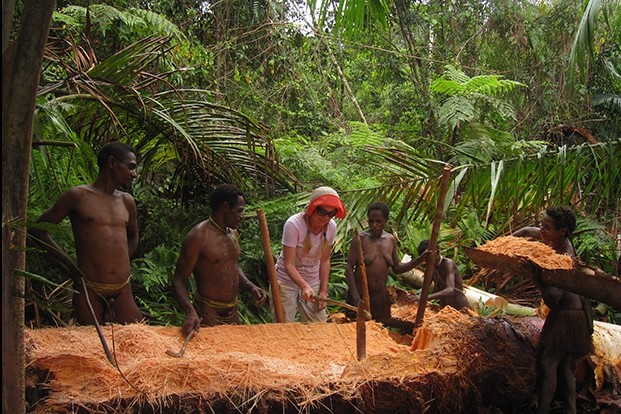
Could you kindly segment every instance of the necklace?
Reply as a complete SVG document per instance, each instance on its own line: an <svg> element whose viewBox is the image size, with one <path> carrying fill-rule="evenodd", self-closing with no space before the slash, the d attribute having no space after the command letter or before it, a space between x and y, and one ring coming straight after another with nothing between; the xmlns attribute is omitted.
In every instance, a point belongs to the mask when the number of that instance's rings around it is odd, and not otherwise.
<svg viewBox="0 0 621 414"><path fill-rule="evenodd" d="M236 230L231 231L231 229L227 227L226 228L226 229L223 228L214 221L211 216L210 216L208 220L219 230L221 231L238 246L239 246L238 234Z"/></svg>
<svg viewBox="0 0 621 414"><path fill-rule="evenodd" d="M214 226L225 234L228 235L230 234L230 230L227 226L226 230L224 229L220 226L213 220L211 216L210 215L209 220Z"/></svg>

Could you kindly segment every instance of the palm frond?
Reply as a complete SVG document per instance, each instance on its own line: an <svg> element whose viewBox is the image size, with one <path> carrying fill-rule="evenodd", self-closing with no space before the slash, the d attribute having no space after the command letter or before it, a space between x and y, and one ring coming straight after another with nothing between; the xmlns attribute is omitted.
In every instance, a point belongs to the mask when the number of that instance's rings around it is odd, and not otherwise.
<svg viewBox="0 0 621 414"><path fill-rule="evenodd" d="M586 144L572 148L543 149L536 154L505 159L489 163L466 165L454 168L451 175L451 182L447 196L445 224L453 228L475 211L478 215L477 221L483 227L479 233L492 237L507 233L527 224L534 225L537 221L540 213L549 205L570 205L575 211L598 217L602 211L615 211L619 213L612 218L618 227L621 216L621 187L617 185L621 177L621 169L615 160L621 158L621 141L603 144ZM379 163L392 165L382 180L382 184L373 188L344 192L343 196L348 207L348 215L339 231L347 232L365 222L367 205L372 201L383 200L394 210L393 224L398 227L406 223L412 223L419 226L432 222L439 189L439 180L443 164L428 160L416 153L411 147L394 148L369 148L370 158Z"/></svg>
<svg viewBox="0 0 621 414"><path fill-rule="evenodd" d="M582 16L574 37L569 57L568 71L571 79L574 79L576 74L585 75L589 72L589 65L595 61L596 32L602 22L606 24L606 30L612 39L618 39L621 32L621 14L620 10L621 4L620 0L585 0Z"/></svg>
<svg viewBox="0 0 621 414"><path fill-rule="evenodd" d="M172 173L171 191L186 192L181 188L193 181L201 187L191 191L204 193L215 183L226 181L236 183L244 188L263 189L268 192L296 191L297 179L280 164L273 142L266 136L264 128L239 111L211 102L212 91L192 89L174 89L166 80L173 72L156 76L151 74L151 70L156 70L163 55L170 53L171 47L167 37L151 37L129 46L85 72L71 70L67 81L41 91L52 101L61 100L80 104L80 113L65 113L67 123L85 143L96 148L111 140L127 141L132 136L132 143L141 154L144 176L153 178ZM64 87L76 92L62 97Z"/></svg>

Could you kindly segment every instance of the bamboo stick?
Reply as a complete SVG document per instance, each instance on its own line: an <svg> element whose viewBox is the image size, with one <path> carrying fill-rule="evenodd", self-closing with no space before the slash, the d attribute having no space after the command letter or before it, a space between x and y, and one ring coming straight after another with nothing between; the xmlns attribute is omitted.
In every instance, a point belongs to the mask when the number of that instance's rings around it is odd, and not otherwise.
<svg viewBox="0 0 621 414"><path fill-rule="evenodd" d="M260 230L269 279L276 320L277 323L281 323L285 322L284 310L279 290L278 280L275 271L275 266L273 254L270 241L269 231L265 214L259 207L256 211L260 226Z"/></svg>
<svg viewBox="0 0 621 414"><path fill-rule="evenodd" d="M414 331L422 324L425 309L433 274L437 260L437 243L440 227L443 217L444 203L451 171L451 167L447 164L444 168L440 181L440 191L436 209L428 248L429 252L426 259L425 274L421 293L419 306L417 312Z"/></svg>
<svg viewBox="0 0 621 414"><path fill-rule="evenodd" d="M370 299L368 287L368 281L366 271L366 265L364 261L364 257L361 240L359 234L358 230L354 228L353 231L354 243L356 247L358 254L358 270L360 271L362 288L362 299L365 305L366 311L370 313Z"/></svg>

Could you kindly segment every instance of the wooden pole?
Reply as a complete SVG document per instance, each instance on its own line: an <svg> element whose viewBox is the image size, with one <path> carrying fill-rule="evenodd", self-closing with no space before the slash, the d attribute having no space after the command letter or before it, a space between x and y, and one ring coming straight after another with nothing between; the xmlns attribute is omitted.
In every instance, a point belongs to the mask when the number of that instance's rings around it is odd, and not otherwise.
<svg viewBox="0 0 621 414"><path fill-rule="evenodd" d="M361 278L362 292L362 301L364 302L366 311L370 314L371 313L370 306L370 300L368 286L368 281L366 271L366 265L364 261L364 257L361 240L359 234L358 230L354 228L353 231L354 243L356 247L358 255L358 263L357 267L360 273Z"/></svg>
<svg viewBox="0 0 621 414"><path fill-rule="evenodd" d="M437 204L428 248L429 252L426 261L423 285L415 323L414 334L418 327L422 324L426 305L433 274L437 260L437 242L441 223L443 218L444 204L451 172L451 168L448 164L444 169L440 181L440 192Z"/></svg>
<svg viewBox="0 0 621 414"><path fill-rule="evenodd" d="M284 310L281 297L280 295L278 282L275 270L275 266L273 254L270 241L269 231L265 214L259 207L256 211L260 226L260 230L264 252L270 284L272 299L274 307L276 320L277 323L281 323L285 322Z"/></svg>
<svg viewBox="0 0 621 414"><path fill-rule="evenodd" d="M356 326L356 338L357 360L360 361L366 358L366 319L364 315L365 313L365 305L364 301L360 301L358 305L357 311Z"/></svg>

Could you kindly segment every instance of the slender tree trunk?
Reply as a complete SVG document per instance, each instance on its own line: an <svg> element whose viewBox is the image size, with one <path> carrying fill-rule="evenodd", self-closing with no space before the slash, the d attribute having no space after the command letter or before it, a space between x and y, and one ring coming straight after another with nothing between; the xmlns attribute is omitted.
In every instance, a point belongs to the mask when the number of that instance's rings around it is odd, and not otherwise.
<svg viewBox="0 0 621 414"><path fill-rule="evenodd" d="M24 321L24 279L15 272L25 268L25 223L27 207L28 179L35 105L43 56L50 25L55 0L25 0L21 25L16 43L11 43L8 38L13 17L14 0L3 1L2 106L2 322L2 413L25 413L25 386L24 382L25 364L23 339Z"/></svg>
<svg viewBox="0 0 621 414"><path fill-rule="evenodd" d="M310 26L325 47L332 63L335 67L341 79L347 95L348 95L361 120L364 124L368 124L363 111L359 105L346 77L329 43L329 41L326 37L324 32L317 24L313 15L311 14L310 18L311 18Z"/></svg>
<svg viewBox="0 0 621 414"><path fill-rule="evenodd" d="M318 35L325 47L328 52L329 56L337 71L342 81L348 96L349 96L361 120L364 124L368 124L365 116L357 101L357 100L350 86L347 78L342 70L340 65L328 41L322 33L318 31Z"/></svg>

